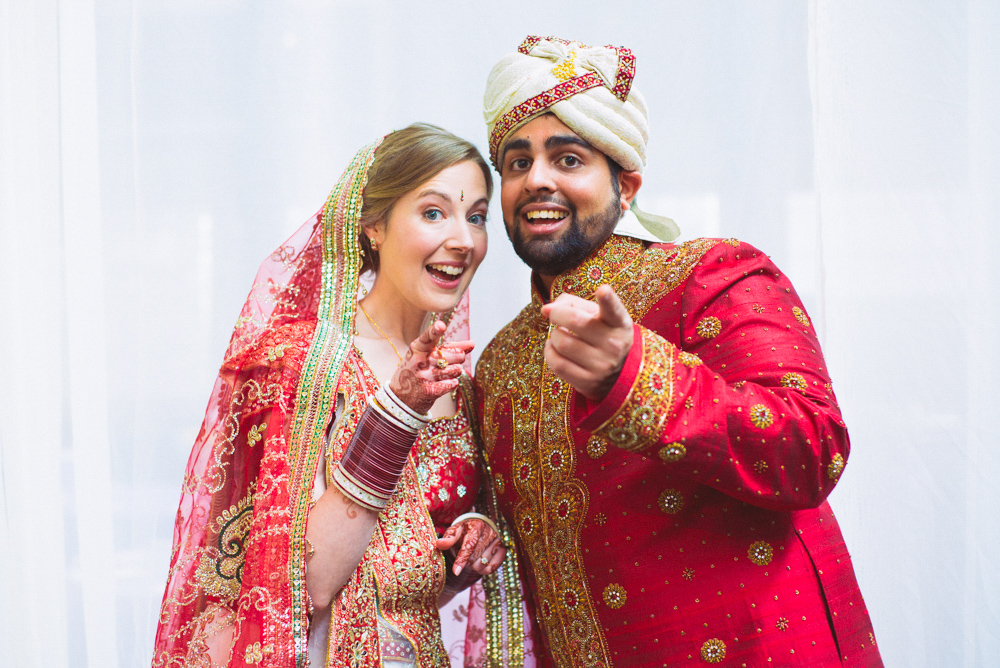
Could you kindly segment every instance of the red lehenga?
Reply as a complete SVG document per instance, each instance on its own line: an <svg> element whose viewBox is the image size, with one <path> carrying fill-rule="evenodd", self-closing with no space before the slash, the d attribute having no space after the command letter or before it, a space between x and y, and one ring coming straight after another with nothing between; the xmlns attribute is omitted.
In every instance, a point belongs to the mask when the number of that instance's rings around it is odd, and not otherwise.
<svg viewBox="0 0 1000 668"><path fill-rule="evenodd" d="M305 530L319 464L325 453L328 471L346 446L377 382L352 341L361 260L357 237L363 187L378 143L362 148L343 175L322 210L264 262L238 320L187 467L175 527L170 569L155 642L153 667L210 667L209 648L222 648L231 666L302 667L319 663L309 659L311 613L305 582L307 551ZM467 416L462 409L456 417L435 421L420 435L395 495L380 517L373 539L358 569L334 601L330 614L327 666L381 667L394 638L409 641L409 666L447 666L436 604L445 580L444 558L434 545L436 530L472 508L478 489L477 455ZM455 316L447 337L468 321ZM339 402L339 417L330 429Z"/></svg>

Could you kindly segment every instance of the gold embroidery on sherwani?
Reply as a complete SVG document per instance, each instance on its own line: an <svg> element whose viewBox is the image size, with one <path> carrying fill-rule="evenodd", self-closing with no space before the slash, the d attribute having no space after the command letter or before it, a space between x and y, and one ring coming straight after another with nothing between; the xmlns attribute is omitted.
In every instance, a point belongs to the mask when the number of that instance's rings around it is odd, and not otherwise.
<svg viewBox="0 0 1000 668"><path fill-rule="evenodd" d="M548 334L548 321L540 315L541 302L538 295L496 339L480 360L478 381L485 390L483 430L487 458L491 456L508 410L513 424L510 479L504 485L513 485L513 526L526 550L536 579L538 611L554 656L563 657L571 665L593 667L611 665L610 651L597 615L596 600L604 598L604 593L591 591L580 543L581 526L588 514L589 494L587 486L575 475L578 454L570 428L570 405L573 389L545 368L542 353ZM671 249L648 248L637 240L614 236L574 271L557 278L550 289L552 300L565 291L591 300L601 283L613 285L634 320L639 321L661 298L681 284L704 254L717 241L699 240ZM614 603L626 600L615 595Z"/></svg>

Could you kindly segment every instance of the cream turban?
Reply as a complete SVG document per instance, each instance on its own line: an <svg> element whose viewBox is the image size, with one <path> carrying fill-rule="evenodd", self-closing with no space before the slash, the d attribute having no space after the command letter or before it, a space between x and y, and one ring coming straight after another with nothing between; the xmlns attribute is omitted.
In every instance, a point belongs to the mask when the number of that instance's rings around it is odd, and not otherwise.
<svg viewBox="0 0 1000 668"><path fill-rule="evenodd" d="M648 137L648 117L644 99L632 85L635 69L635 56L624 47L594 47L553 37L531 37L526 39L517 50L501 59L490 73L484 98L484 115L488 126L490 154L495 167L498 163L498 152L506 136L532 118L550 111L578 135L629 171L641 171L645 163L645 150Z"/></svg>

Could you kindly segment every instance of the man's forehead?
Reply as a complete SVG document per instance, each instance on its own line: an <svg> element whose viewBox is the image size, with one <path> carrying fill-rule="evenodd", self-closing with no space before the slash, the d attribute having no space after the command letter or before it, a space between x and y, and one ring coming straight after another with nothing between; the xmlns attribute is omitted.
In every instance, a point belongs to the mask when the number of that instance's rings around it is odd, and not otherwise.
<svg viewBox="0 0 1000 668"><path fill-rule="evenodd" d="M553 134L564 135L568 137L575 137L583 141L582 137L574 132L554 114L550 112L537 116L509 134L501 147L501 151L513 141L519 139L531 141L533 135L537 141L539 136L546 137Z"/></svg>

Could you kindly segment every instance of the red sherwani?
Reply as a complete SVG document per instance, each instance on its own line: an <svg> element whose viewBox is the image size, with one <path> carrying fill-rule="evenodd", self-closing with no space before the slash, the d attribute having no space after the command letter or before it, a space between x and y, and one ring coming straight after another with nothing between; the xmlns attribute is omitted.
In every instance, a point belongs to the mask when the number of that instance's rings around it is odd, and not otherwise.
<svg viewBox="0 0 1000 668"><path fill-rule="evenodd" d="M550 325L539 312L544 300L535 286L531 303L490 343L478 364L476 378L485 445L499 502L526 563L527 586L550 666L832 666L882 666L870 623L837 522L825 500L842 471L850 448L815 333L790 283L762 252L735 240L700 239L678 246L645 243L614 235L584 263L553 282L551 299L564 291L590 299L601 283L611 283L636 323L634 343L615 386L602 402L592 405L544 366L543 349Z"/></svg>

